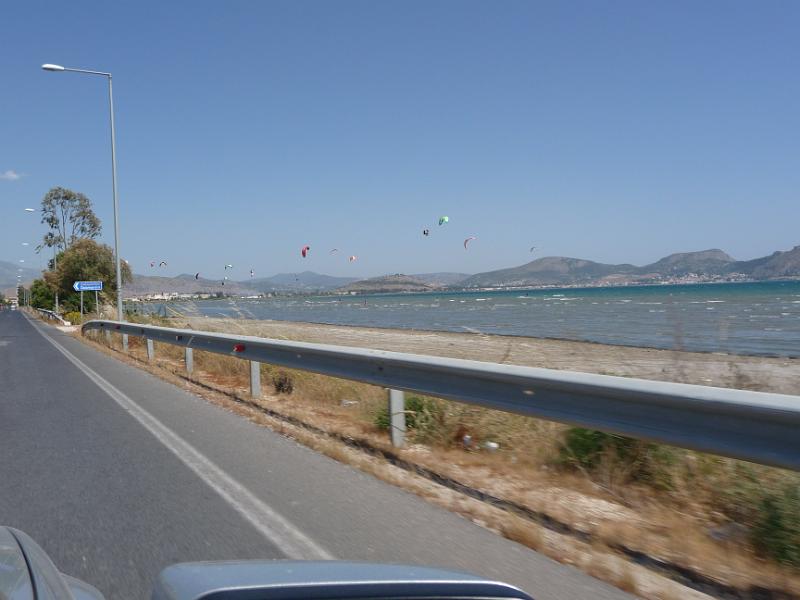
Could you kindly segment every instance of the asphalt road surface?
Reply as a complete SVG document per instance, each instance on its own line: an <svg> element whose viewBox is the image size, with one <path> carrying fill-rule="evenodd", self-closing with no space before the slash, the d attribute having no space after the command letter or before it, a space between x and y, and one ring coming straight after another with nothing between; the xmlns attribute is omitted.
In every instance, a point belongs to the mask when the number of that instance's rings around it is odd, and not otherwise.
<svg viewBox="0 0 800 600"><path fill-rule="evenodd" d="M40 543L61 570L95 585L109 598L148 598L154 578L163 567L180 561L262 558L346 559L435 565L469 571L515 584L539 599L624 599L632 596L497 535L417 497L328 458L85 345L53 328L13 311L0 311L0 523L22 529Z"/></svg>

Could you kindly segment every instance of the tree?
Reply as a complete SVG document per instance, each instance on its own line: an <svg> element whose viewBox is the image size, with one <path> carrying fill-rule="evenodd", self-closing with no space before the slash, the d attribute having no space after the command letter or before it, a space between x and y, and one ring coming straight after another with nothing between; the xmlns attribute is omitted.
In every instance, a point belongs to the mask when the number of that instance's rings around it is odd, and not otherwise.
<svg viewBox="0 0 800 600"><path fill-rule="evenodd" d="M31 306L44 309L52 310L54 303L54 294L52 289L43 279L37 279L33 281L30 289L31 299Z"/></svg>
<svg viewBox="0 0 800 600"><path fill-rule="evenodd" d="M43 273L45 280L52 290L58 290L60 302L65 311L80 310L80 294L72 289L73 282L83 280L103 280L103 291L99 293L102 301L113 304L116 300L116 273L112 248L89 239L78 239L65 251L59 254L57 269ZM84 309L87 313L94 310L94 293L84 293ZM123 284L132 280L132 274L128 263L122 260L121 265Z"/></svg>
<svg viewBox="0 0 800 600"><path fill-rule="evenodd" d="M40 250L43 246L66 250L79 239L95 239L101 234L101 222L92 209L91 201L84 194L60 187L55 187L48 191L41 202L42 222L48 226L50 230L43 238L43 244L36 250Z"/></svg>

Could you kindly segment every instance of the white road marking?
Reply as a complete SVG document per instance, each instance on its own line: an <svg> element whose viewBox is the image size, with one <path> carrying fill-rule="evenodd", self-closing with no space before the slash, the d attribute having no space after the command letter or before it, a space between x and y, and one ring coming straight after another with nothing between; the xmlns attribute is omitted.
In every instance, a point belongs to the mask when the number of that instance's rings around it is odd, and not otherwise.
<svg viewBox="0 0 800 600"><path fill-rule="evenodd" d="M249 522L265 537L283 551L288 558L302 560L330 560L334 557L289 521L256 496L143 408L76 357L34 324L37 331L121 407L137 420L157 439Z"/></svg>

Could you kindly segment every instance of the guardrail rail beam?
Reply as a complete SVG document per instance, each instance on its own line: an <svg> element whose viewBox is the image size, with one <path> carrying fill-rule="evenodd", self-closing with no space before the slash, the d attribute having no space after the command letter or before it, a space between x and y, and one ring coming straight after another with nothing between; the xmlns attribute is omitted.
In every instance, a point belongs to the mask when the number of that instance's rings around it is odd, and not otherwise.
<svg viewBox="0 0 800 600"><path fill-rule="evenodd" d="M800 470L800 397L788 395L646 380L340 346L266 339L249 336L194 331L96 319L83 325L83 332L107 327L148 339L148 355L152 361L152 340L192 348L361 382L388 388L474 404L484 407L593 429L774 466Z"/></svg>

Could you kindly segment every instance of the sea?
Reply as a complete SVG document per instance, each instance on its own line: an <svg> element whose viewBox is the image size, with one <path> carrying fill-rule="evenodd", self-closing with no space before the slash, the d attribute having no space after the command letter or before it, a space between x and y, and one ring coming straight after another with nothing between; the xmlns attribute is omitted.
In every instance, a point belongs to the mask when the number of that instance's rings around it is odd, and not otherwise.
<svg viewBox="0 0 800 600"><path fill-rule="evenodd" d="M301 296L253 299L237 298L139 305L136 309L164 314L307 322L339 325L491 334L585 341L618 345L763 356L800 357L800 281L515 290L511 291L380 294L352 296Z"/></svg>

